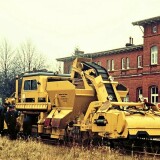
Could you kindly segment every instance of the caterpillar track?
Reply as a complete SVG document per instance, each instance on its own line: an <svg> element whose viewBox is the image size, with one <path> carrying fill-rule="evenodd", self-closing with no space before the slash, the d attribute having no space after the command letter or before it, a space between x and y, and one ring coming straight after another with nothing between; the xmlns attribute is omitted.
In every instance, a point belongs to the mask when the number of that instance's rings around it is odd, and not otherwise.
<svg viewBox="0 0 160 160"><path fill-rule="evenodd" d="M109 75L106 69L93 62L82 62L83 66L84 66L84 70L93 69L94 69L96 73L95 76L95 77L100 76L101 76L103 81L107 81L108 80L109 82ZM117 101L117 98L113 89L112 85L110 83L106 83L105 86L106 89L109 95L111 95L113 97L111 101Z"/></svg>

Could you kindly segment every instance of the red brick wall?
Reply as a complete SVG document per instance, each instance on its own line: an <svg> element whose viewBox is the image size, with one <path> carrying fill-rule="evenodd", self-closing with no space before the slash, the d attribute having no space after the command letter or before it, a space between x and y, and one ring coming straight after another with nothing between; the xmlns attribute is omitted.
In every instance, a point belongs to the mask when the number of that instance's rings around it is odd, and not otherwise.
<svg viewBox="0 0 160 160"><path fill-rule="evenodd" d="M153 86L159 86L160 89L160 75L144 75L146 76L132 77L124 78L120 78L116 79L118 82L124 85L128 88L129 88L129 100L132 101L137 101L138 98L137 91L138 88L142 87L143 91L143 95L144 97L148 97L149 102L150 100L150 87ZM160 102L160 95L158 98Z"/></svg>
<svg viewBox="0 0 160 160"><path fill-rule="evenodd" d="M157 33L153 33L152 31L152 27L155 25L146 25L144 28L144 48L143 55L144 55L143 62L143 70L144 74L146 72L151 72L153 69L153 71L158 70L160 70L160 56L158 56L158 65L154 66L151 66L151 56L150 51L152 46L158 46L158 53L160 53L160 24L158 24L157 27Z"/></svg>
<svg viewBox="0 0 160 160"><path fill-rule="evenodd" d="M138 77L135 77L121 78L116 79L117 81L125 86L129 89L129 100L134 102L137 101L137 88L141 87L143 86L142 77L142 76Z"/></svg>
<svg viewBox="0 0 160 160"><path fill-rule="evenodd" d="M157 72L160 72L160 24L157 24L157 33L152 33L152 27L156 24L148 24L144 26L144 41L143 50L137 50L130 52L126 52L115 54L105 55L93 58L94 63L95 62L101 62L101 65L105 68L107 68L107 60L111 60L114 59L114 71L109 71L109 74L113 76L117 80L128 88L129 88L129 95L130 101L137 101L137 88L142 87L143 91L143 95L144 97L148 97L149 102L150 100L150 87L155 85L156 87L157 85L160 93L160 74ZM158 64L156 65L151 65L151 56L150 51L152 46L154 46L154 45L158 46L158 54L159 52L158 59ZM128 69L122 70L121 67L121 59L123 58L127 58L127 56L130 60L130 68ZM137 68L137 58L140 54L143 58L143 68ZM73 62L65 62L64 65L64 71L65 73L69 73L70 66ZM160 95L159 97L158 96L160 102Z"/></svg>
<svg viewBox="0 0 160 160"><path fill-rule="evenodd" d="M92 60L95 62L96 62L100 61L102 66L106 68L107 70L107 60L112 60L113 58L114 62L114 71L110 71L110 74L115 77L118 77L122 75L131 75L135 74L139 73L138 74L142 73L142 69L137 69L137 57L140 55L144 56L143 55L143 51L131 51L133 52L126 53L126 52L124 53L108 55L101 57L97 57ZM121 59L123 58L129 58L130 62L130 68L128 69L122 70L121 67Z"/></svg>

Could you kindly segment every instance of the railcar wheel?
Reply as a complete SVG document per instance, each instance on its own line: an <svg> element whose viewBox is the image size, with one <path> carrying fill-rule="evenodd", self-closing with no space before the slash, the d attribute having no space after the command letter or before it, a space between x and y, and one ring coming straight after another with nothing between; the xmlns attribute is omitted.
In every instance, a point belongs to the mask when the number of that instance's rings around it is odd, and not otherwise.
<svg viewBox="0 0 160 160"><path fill-rule="evenodd" d="M85 146L87 146L91 145L92 139L91 141L91 137L88 131L85 131L81 132L81 144Z"/></svg>
<svg viewBox="0 0 160 160"><path fill-rule="evenodd" d="M88 131L80 131L80 127L78 126L70 126L68 124L65 130L64 141L66 144L72 144L85 145L89 145L91 141L90 139L90 135Z"/></svg>
<svg viewBox="0 0 160 160"><path fill-rule="evenodd" d="M73 127L69 126L69 124L68 124L65 129L64 139L64 143L68 145L69 145L73 142L73 138L72 131Z"/></svg>

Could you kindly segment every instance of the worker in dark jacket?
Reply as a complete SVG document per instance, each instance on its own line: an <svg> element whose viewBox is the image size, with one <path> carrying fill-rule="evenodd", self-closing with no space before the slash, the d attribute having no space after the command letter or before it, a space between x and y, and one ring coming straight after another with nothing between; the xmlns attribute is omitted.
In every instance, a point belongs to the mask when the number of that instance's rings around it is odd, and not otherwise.
<svg viewBox="0 0 160 160"><path fill-rule="evenodd" d="M17 123L18 112L15 110L13 105L10 105L8 111L6 113L5 117L8 129L8 132L10 139L16 139L17 137L16 125Z"/></svg>
<svg viewBox="0 0 160 160"><path fill-rule="evenodd" d="M0 134L2 135L3 134L4 124L4 108L1 104L0 107Z"/></svg>

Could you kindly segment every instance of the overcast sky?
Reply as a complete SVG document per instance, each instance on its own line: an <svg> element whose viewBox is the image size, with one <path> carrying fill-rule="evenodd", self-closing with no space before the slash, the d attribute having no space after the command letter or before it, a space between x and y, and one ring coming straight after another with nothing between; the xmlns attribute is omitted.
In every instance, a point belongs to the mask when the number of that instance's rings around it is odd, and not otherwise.
<svg viewBox="0 0 160 160"><path fill-rule="evenodd" d="M75 47L80 47L78 48L86 53L98 52L102 51L124 47L127 42L129 42L129 38L131 35L134 39L134 44L143 44L142 32L138 26L133 26L132 22L154 17L160 16L160 0L0 0L0 39L6 38L14 46L16 46L30 38L35 45L43 54L47 56L50 61L67 56L71 56L74 51Z"/></svg>

